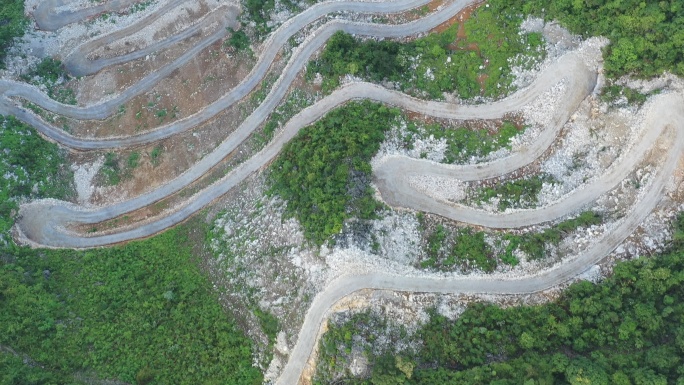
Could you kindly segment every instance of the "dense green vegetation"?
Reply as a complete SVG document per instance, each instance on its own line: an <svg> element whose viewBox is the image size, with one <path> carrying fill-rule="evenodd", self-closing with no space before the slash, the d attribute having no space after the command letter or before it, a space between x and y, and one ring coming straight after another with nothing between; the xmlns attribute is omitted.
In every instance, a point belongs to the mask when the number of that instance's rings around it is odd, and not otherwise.
<svg viewBox="0 0 684 385"><path fill-rule="evenodd" d="M14 38L23 36L28 21L24 15L24 0L3 0L0 4L0 68L4 68L4 62L7 51Z"/></svg>
<svg viewBox="0 0 684 385"><path fill-rule="evenodd" d="M646 78L668 71L684 76L684 6L680 1L602 0L488 0L488 7L481 7L464 23L466 38L457 38L457 26L453 26L445 31L406 43L387 41L362 40L340 33L331 39L318 60L309 64L308 74L321 73L324 78L324 90L335 88L339 83L339 76L349 74L373 81L387 80L398 83L401 89L408 91L417 90L426 92L430 97L441 97L442 92L456 91L463 99L479 95L497 96L509 90L511 59L524 52L532 61L541 55L542 40L537 33L518 35L518 28L524 15L538 15L548 20L557 19L572 31L585 36L607 36L612 42L604 52L606 73L614 79L626 73Z"/></svg>
<svg viewBox="0 0 684 385"><path fill-rule="evenodd" d="M525 179L520 179L509 181L495 185L491 187L485 187L475 192L474 200L481 203L488 202L494 198L498 198L498 210L503 211L509 208L522 208L527 207L537 202L539 193L542 188L544 183L553 183L554 179L550 176L546 175L536 175Z"/></svg>
<svg viewBox="0 0 684 385"><path fill-rule="evenodd" d="M85 251L61 250L34 250L15 248L3 254L0 271L0 343L27 355L44 367L59 374L92 371L102 378L116 378L129 383L185 384L206 383L260 384L261 372L252 366L251 342L233 326L219 304L209 282L201 273L194 262L184 228L177 228L150 239L114 248Z"/></svg>
<svg viewBox="0 0 684 385"><path fill-rule="evenodd" d="M679 384L684 383L684 328L681 322L684 316L684 249L681 243L676 243L676 248L657 257L619 263L615 268L613 276L598 284L583 282L573 284L557 301L539 306L522 306L503 309L495 305L483 303L473 304L454 322L434 312L429 321L416 332L423 344L415 351L409 349L398 354L391 351L376 353L366 350L373 368L369 378L346 377L337 383L354 384L568 384ZM321 342L320 373L328 375L319 378L319 385L332 379L330 365L342 366L354 342L352 336L367 336L369 332L367 316L362 316L340 325L332 325Z"/></svg>
<svg viewBox="0 0 684 385"><path fill-rule="evenodd" d="M632 74L643 77L649 77L667 71L684 76L684 4L678 0L653 1L631 0L585 0L581 1L561 0L548 1L544 0L494 0L489 3L495 2L527 14L531 13L541 15L548 19L557 19L572 31L587 36L607 36L612 42L604 53L606 73L611 77L617 77L624 74Z"/></svg>
<svg viewBox="0 0 684 385"><path fill-rule="evenodd" d="M331 90L338 86L340 77L347 74L378 82L385 80L397 83L402 90L420 94L424 93L433 98L441 98L443 92L457 92L461 98L471 98L477 96L499 96L510 90L511 77L510 72L512 66L531 63L543 56L543 43L540 33L518 34L522 18L519 13L511 11L505 5L492 1L489 7L481 7L464 24L465 36L458 37L458 25L453 25L443 32L435 33L409 42L362 40L341 32L334 35L328 42L320 57L308 65L307 72L309 76L319 72L323 77L323 90Z"/></svg>
<svg viewBox="0 0 684 385"><path fill-rule="evenodd" d="M502 148L510 148L510 140L521 132L513 123L506 121L501 124L501 126L493 133L486 129L473 129L466 127L451 128L438 124L428 124L421 126L413 122L408 122L406 130L407 134L403 139L407 148L412 148L413 142L417 139L426 139L431 137L437 140L445 140L446 148L442 162L447 163L465 163L474 157L483 157Z"/></svg>
<svg viewBox="0 0 684 385"><path fill-rule="evenodd" d="M23 384L29 385L56 384L79 384L84 383L63 375L38 366L34 362L24 363L25 357L14 351L9 348L0 348L0 384L6 385Z"/></svg>
<svg viewBox="0 0 684 385"><path fill-rule="evenodd" d="M2 237L0 244L0 384L56 384L91 383L91 379L108 378L139 384L260 384L262 380L259 369L252 367L251 341L238 331L220 306L208 280L199 270L192 256L187 227L181 227L149 239L118 247L85 251L63 250L34 250L15 246L9 236L9 229L14 223L18 199L46 197L66 198L72 193L71 176L63 155L56 145L41 139L33 129L11 117L0 117L0 173L6 177L0 179L0 233ZM138 161L138 155L127 158L129 166Z"/></svg>
<svg viewBox="0 0 684 385"><path fill-rule="evenodd" d="M319 121L301 130L297 136L286 145L271 167L271 193L276 193L287 201L286 213L296 217L302 225L307 239L319 245L341 230L345 218L371 219L381 205L374 198L369 184L371 169L369 162L378 149L390 124L399 116L399 111L379 104L364 101L350 103L329 113Z"/></svg>

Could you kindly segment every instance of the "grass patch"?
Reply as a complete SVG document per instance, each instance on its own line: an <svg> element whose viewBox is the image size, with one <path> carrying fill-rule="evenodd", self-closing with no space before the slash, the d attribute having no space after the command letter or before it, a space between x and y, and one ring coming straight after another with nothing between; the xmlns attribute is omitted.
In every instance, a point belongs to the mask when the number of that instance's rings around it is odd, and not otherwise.
<svg viewBox="0 0 684 385"><path fill-rule="evenodd" d="M522 132L511 122L505 121L494 135L486 129L472 129L465 127L460 127L453 129L445 127L439 124L429 124L421 126L413 122L407 122L407 133L403 139L408 149L412 148L412 143L417 139L427 139L431 137L437 140L445 140L446 144L446 148L442 162L451 164L468 162L472 157L484 157L502 148L506 148L510 149L510 139Z"/></svg>
<svg viewBox="0 0 684 385"><path fill-rule="evenodd" d="M270 168L270 193L280 195L287 203L286 212L299 220L303 227L306 239L320 246L332 235L339 233L345 220L354 217L362 219L372 219L381 204L374 199L369 183L371 171L370 160L377 151L389 126L401 114L398 110L375 103L365 101L350 103L329 113L319 121L305 128L286 146Z"/></svg>
<svg viewBox="0 0 684 385"><path fill-rule="evenodd" d="M509 208L523 208L535 204L538 200L538 195L542 188L544 183L554 183L555 180L549 175L537 175L529 178L510 181L505 182L492 187L486 187L474 193L474 200L480 204L488 202L494 198L498 198L498 211L504 211Z"/></svg>
<svg viewBox="0 0 684 385"><path fill-rule="evenodd" d="M117 185L121 180L122 176L122 172L121 168L119 164L119 160L118 155L112 152L105 153L105 159L103 165L100 170L100 173L104 176L106 185Z"/></svg>
<svg viewBox="0 0 684 385"><path fill-rule="evenodd" d="M158 166L161 160L160 157L164 149L160 146L155 146L149 154L150 160L152 164L154 167Z"/></svg>
<svg viewBox="0 0 684 385"><path fill-rule="evenodd" d="M138 167L140 158L140 153L136 151L135 151L131 153L130 153L127 159L127 167L131 169Z"/></svg>

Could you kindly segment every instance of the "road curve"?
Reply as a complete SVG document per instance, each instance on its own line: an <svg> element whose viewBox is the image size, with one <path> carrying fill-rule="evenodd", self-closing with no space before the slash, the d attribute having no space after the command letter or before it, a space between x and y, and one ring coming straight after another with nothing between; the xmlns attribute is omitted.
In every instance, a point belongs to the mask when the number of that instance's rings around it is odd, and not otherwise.
<svg viewBox="0 0 684 385"><path fill-rule="evenodd" d="M434 278L402 276L379 272L357 275L342 276L333 281L315 297L306 315L296 343L289 356L288 361L276 384L281 385L297 384L313 350L321 334L321 328L334 304L352 293L366 289L381 289L408 292L495 294L522 294L538 292L568 281L583 272L606 256L631 235L654 209L663 196L666 185L676 168L684 150L684 111L681 107L684 103L684 97L680 94L668 94L657 97L655 107L650 115L659 128L665 128L674 134L674 140L664 156L664 160L654 179L645 189L635 208L624 217L616 227L603 234L587 249L574 258L536 275L514 279L501 278L494 276L484 278L467 276L447 278Z"/></svg>
<svg viewBox="0 0 684 385"><path fill-rule="evenodd" d="M226 28L234 28L238 27L237 18L240 10L235 6L222 6L206 15L199 21L182 31L176 34L124 55L88 60L90 53L109 44L135 34L184 2L186 0L175 0L166 4L143 20L130 26L96 38L80 45L70 52L63 62L67 71L74 76L84 76L94 74L106 67L139 59L172 46L190 37L201 33L202 29L211 27L213 23L218 25L213 27L216 31L202 40L199 44L205 47L226 36L228 32Z"/></svg>
<svg viewBox="0 0 684 385"><path fill-rule="evenodd" d="M60 11L56 11L56 9L65 5L65 1L61 0L43 0L38 5L34 13L34 18L39 29L50 31L54 31L69 24L81 21L104 12L117 12L140 1L141 0L108 0L94 6L73 11L68 10Z"/></svg>
<svg viewBox="0 0 684 385"><path fill-rule="evenodd" d="M482 180L504 175L522 167L529 158L521 153L492 162L480 164L474 167L448 165L402 156L391 156L373 170L376 184L384 201L391 206L408 208L419 211L430 212L454 220L488 228L508 229L534 225L554 220L579 210L616 186L628 176L646 156L659 138L673 139L674 132L663 133L665 127L659 124L662 117L655 114L648 114L643 127L649 127L640 138L617 159L613 163L605 173L578 187L558 200L541 208L516 210L500 213L494 213L450 202L416 189L410 182L411 176L428 176L466 181ZM545 130L529 148L536 147L539 141L545 142L544 137L552 130ZM544 150L540 148L535 153L541 154Z"/></svg>
<svg viewBox="0 0 684 385"><path fill-rule="evenodd" d="M14 115L19 119L33 126L48 138L67 147L80 150L108 149L142 145L163 139L192 128L212 118L217 114L243 98L256 87L265 75L280 49L293 35L306 25L328 13L346 11L373 13L394 13L404 11L425 4L428 0L399 0L391 2L379 2L347 1L320 3L286 22L263 44L262 52L255 66L240 84L197 113L178 121L160 127L154 130L131 136L90 139L76 137L47 123L32 112L0 98L0 113ZM378 25L370 23L358 23L336 20L327 23L312 33L314 37L298 47L274 87L283 94L309 59L335 32L340 30L354 34L392 38L405 37L423 33L446 21L465 7L469 1L459 0L417 21L396 25ZM117 111L119 106L149 89L160 80L168 76L177 68L195 56L203 47L195 46L176 60L144 78L115 97L101 103L82 107L67 105L54 101L35 87L24 83L0 80L0 94L7 97L20 97L50 111L76 119L104 119Z"/></svg>

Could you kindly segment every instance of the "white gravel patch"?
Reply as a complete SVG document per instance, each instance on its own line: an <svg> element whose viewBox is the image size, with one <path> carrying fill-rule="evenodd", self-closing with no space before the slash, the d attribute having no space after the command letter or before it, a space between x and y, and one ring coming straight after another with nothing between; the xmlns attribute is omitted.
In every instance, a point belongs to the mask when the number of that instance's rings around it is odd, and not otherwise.
<svg viewBox="0 0 684 385"><path fill-rule="evenodd" d="M459 180L454 178L449 178L432 175L411 175L407 177L407 179L410 186L427 195L443 201L459 202L466 198L466 184Z"/></svg>
<svg viewBox="0 0 684 385"><path fill-rule="evenodd" d="M567 89L567 80L564 79L554 85L538 97L531 103L523 107L521 111L526 123L530 125L533 130L527 129L523 135L512 139L512 145L516 146L527 145L527 140L531 140L539 134L535 132L534 128L543 128L551 124L557 108L561 100Z"/></svg>
<svg viewBox="0 0 684 385"><path fill-rule="evenodd" d="M74 172L74 179L77 195L77 200L80 205L86 206L90 206L90 199L95 189L92 182L102 166L105 158L101 157L91 164L80 164L82 165L73 164L71 167Z"/></svg>

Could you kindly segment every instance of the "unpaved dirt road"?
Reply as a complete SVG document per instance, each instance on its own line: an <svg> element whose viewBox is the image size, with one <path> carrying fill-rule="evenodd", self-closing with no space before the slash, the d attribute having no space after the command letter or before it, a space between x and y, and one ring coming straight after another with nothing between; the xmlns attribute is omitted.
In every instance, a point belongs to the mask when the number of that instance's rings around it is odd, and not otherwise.
<svg viewBox="0 0 684 385"><path fill-rule="evenodd" d="M550 221L576 211L613 188L638 166L658 140L667 140L670 145L660 153L661 161L656 173L631 211L580 255L540 274L512 280L494 276L487 277L435 278L396 276L381 271L339 277L317 295L307 313L296 344L277 383L285 385L296 384L320 335L321 327L333 305L350 294L363 289L381 289L444 293L475 293L508 294L537 292L562 283L581 273L611 252L644 221L662 198L666 186L678 165L684 148L684 96L674 92L664 93L651 100L643 134L627 152L600 177L565 196L556 203L536 209L494 214L446 202L417 190L408 183L410 176L430 176L470 181L486 179L512 172L532 162L551 146L568 118L595 86L596 77L573 52L564 56L539 75L532 85L499 102L474 106L424 101L374 85L360 82L346 85L294 116L265 148L235 168L225 177L191 197L169 214L110 234L76 234L66 228L71 224L95 224L150 205L181 190L207 172L251 135L283 99L296 76L310 58L334 32L340 30L360 35L398 38L426 32L452 17L467 5L469 1L455 1L414 22L398 25L380 25L333 20L314 30L295 51L265 100L226 140L182 175L155 190L121 203L90 209L61 201L44 200L22 204L17 225L20 240L35 246L81 248L102 246L150 236L183 221L234 187L251 174L260 170L278 155L284 145L302 128L321 118L330 110L350 100L370 99L434 117L469 120L499 118L530 103L562 80L567 86L554 116L533 145L500 160L472 166L452 166L398 156L388 157L374 169L374 177L383 198L389 204L438 214L458 221L495 228L512 228ZM424 5L427 1L404 0L395 2L336 2L319 4L286 22L263 44L257 64L245 80L214 103L188 118L136 136L95 140L73 137L14 104L13 96L23 98L56 113L80 119L101 119L110 115L127 100L149 89L198 52L192 50L109 101L84 107L65 106L50 99L33 86L0 80L0 113L12 114L35 127L48 137L68 147L79 149L98 149L137 145L165 138L201 124L250 93L264 77L277 54L290 38L307 25L326 14L342 11L392 13ZM126 29L84 44L71 54L73 72L93 73L106 66L141 57L144 50L101 62L84 60L88 52L139 30L141 22ZM59 0L50 0L41 4L34 15L42 29L54 29L107 10L117 10L129 5L131 1L110 2L80 11L60 13L60 22L51 21ZM168 47L196 32L190 30L150 45L156 49ZM229 24L235 21L234 10L225 7L226 14L207 15ZM205 41L214 41L220 37L212 35Z"/></svg>

